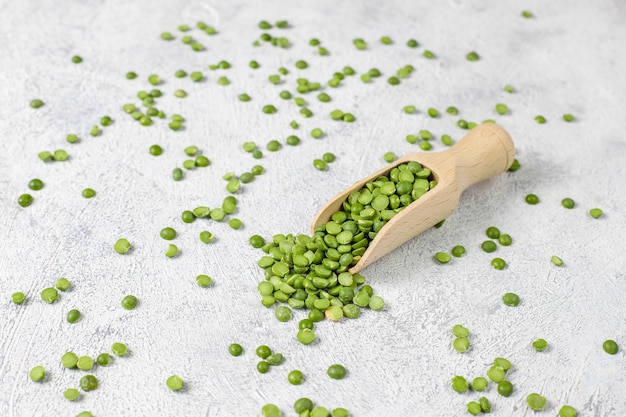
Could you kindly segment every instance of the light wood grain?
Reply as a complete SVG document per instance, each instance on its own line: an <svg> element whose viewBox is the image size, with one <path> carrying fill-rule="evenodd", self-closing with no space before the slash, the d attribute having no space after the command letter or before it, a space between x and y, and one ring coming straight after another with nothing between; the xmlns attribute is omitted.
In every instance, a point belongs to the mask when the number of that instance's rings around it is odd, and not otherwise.
<svg viewBox="0 0 626 417"><path fill-rule="evenodd" d="M360 189L368 182L388 173L395 167L403 163L415 161L430 169L438 185L392 218L379 232L359 261L348 271L355 273L392 251L407 241L449 216L457 207L461 193L472 184L491 178L506 171L514 161L515 151L513 142L509 134L500 126L493 124L483 124L473 129L457 143L446 151L433 153L411 153L352 185L335 196L320 210L313 220L311 229L313 233L316 226L328 222L333 213L341 209L343 203L351 193Z"/></svg>

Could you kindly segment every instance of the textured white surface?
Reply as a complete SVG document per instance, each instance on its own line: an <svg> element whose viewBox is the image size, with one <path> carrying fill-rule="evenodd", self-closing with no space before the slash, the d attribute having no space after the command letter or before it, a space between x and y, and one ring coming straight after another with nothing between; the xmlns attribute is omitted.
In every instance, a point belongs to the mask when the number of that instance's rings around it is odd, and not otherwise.
<svg viewBox="0 0 626 417"><path fill-rule="evenodd" d="M265 402L277 403L289 417L293 401L304 395L327 407L346 406L354 416L464 416L465 404L480 395L454 393L448 385L452 375L483 376L495 356L509 357L515 367L508 373L517 390L510 398L499 397L493 384L487 393L496 416L529 416L525 395L539 391L549 400L546 411L537 415L555 416L563 403L577 407L580 416L626 416L626 364L624 350L612 357L601 350L603 340L613 338L626 349L625 200L626 148L623 125L626 90L626 7L620 1L420 1L262 1L62 1L0 1L3 41L0 47L0 228L0 416L73 416L86 408L98 416L256 416ZM279 323L259 304L256 286L263 275L255 263L261 253L247 245L249 235L308 231L308 223L322 203L355 180L384 165L382 155L390 149L400 155L417 149L403 138L424 128L459 139L463 133L448 114L432 120L424 112L430 106L443 110L455 104L465 120L497 119L513 136L523 168L470 188L442 229L428 231L363 272L388 305L383 312L365 312L359 320L317 324L317 344L303 347L294 338L300 311L290 323ZM199 205L217 206L225 195L223 173L248 171L257 162L240 149L245 140L261 144L296 133L303 142L260 160L268 171L238 194L242 231L208 221L182 224L179 213ZM361 72L377 66L385 76L368 85L350 77L338 89L326 88L334 101L321 104L312 93L305 97L316 116L302 120L295 105L276 97L283 88L293 91L298 75L324 83L346 64ZM72 404L61 393L77 385L82 372L62 369L59 358L67 350L95 356L117 341L126 342L131 354L95 371L102 385ZM186 117L186 130L172 133L160 120L147 129L136 124L120 108L150 86L145 78L154 72L166 79L157 107ZM504 272L490 268L491 255L480 251L485 229L493 224L513 236L514 244L495 252L510 264ZM291 29L273 32L289 37L292 48L252 47L262 20L289 19ZM211 167L187 173L185 181L174 183L169 172L185 159L184 146L197 144L212 161ZM208 49L196 54L180 43L176 26L203 20L219 29L214 37L192 32ZM257 374L254 347L265 343L288 357L285 364L264 375ZM63 275L74 284L53 306L42 303L38 293ZM470 328L472 349L463 355L451 350L451 327L458 322ZM46 182L32 206L22 210L15 201L35 176ZM176 227L181 255L173 260L163 256L167 243L159 238L160 228ZM444 266L434 264L433 253L463 243L469 254ZM72 158L67 162L42 164L36 152L65 148ZM397 87L388 86L386 77L410 62L417 70ZM205 71L209 80L198 84L172 77L178 68ZM339 156L327 172L317 172L310 162L330 150ZM329 380L324 371L331 363L344 363L350 374L344 381ZM332 122L327 114L336 107L356 114L354 124ZM188 384L182 393L169 392L164 383L170 374L180 374ZM97 138L89 137L88 130L106 114L116 121ZM113 252L112 244L121 236L133 242L133 251L124 257ZM266 81L282 65L291 71L285 84L275 87ZM30 382L28 371L40 363L49 371L44 384ZM141 299L138 309L128 312L119 307L121 298L130 292ZM511 290L523 299L518 308L503 307L499 297ZM302 386L289 386L286 376L291 369L301 369L307 377ZM332 54L321 58L307 42L317 36ZM203 272L215 278L213 288L200 289L193 278ZM64 319L69 308L81 309L84 319L71 326ZM547 352L535 353L529 345L537 336L549 340ZM226 58L234 66L227 71L209 71L205 67ZM231 358L226 348L236 341L247 350L243 357ZM20 307L9 302L13 291L25 291L29 300ZM203 245L196 236L207 228L217 236L213 244ZM500 117L492 110L499 101L508 104L512 113ZM351 43L356 36L369 41L368 51L357 51ZM542 203L532 207L522 201L529 191L539 195ZM578 203L574 210L563 210L559 201L568 195ZM157 35L166 29L176 33L176 42L162 42ZM152 158L147 149L156 142L164 148L163 156ZM80 197L83 187L93 187L99 194L89 201ZM27 104L39 96L47 105L35 112ZM321 126L327 136L315 141L307 132ZM280 110L270 117L259 110L269 102ZM595 221L586 212L600 206L606 215ZM181 87L189 92L185 100L173 99L172 92ZM472 64L463 57L473 49L483 58ZM72 131L83 141L72 146L63 140ZM215 84L220 72L233 82L225 88ZM377 42L381 35L390 35L396 43L388 47ZM414 37L422 43L419 49L406 48L405 41ZM293 69L297 58L309 61L308 70ZM420 113L406 116L400 109L411 103ZM565 260L561 269L549 263L553 253ZM571 111L578 120L565 124L560 116ZM433 50L439 59L424 60L422 50ZM128 82L123 75L133 69L141 78ZM258 59L262 68L252 72L246 63ZM247 104L236 100L245 91L254 98ZM511 95L501 89L509 82L519 91ZM287 125L293 118L302 124L297 133ZM549 119L544 126L533 122L538 113ZM82 65L71 64L73 54L84 56ZM524 9L534 11L536 19L521 18Z"/></svg>

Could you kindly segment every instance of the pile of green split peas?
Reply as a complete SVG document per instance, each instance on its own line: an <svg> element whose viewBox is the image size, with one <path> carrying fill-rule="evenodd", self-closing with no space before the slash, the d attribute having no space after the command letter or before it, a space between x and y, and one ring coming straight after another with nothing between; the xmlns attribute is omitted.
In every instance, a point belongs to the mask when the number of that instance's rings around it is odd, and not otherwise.
<svg viewBox="0 0 626 417"><path fill-rule="evenodd" d="M357 263L381 228L399 212L437 185L429 169L416 162L410 162L393 168L388 174L366 184L363 188L350 194L340 210L333 214L328 222L315 228L314 236L298 235L274 235L271 242L267 242L261 237L256 235L250 238L250 244L266 253L257 263L265 270L265 280L258 285L262 305L270 307L278 301L290 305L277 307L276 314L279 321L288 321L292 315L289 307L296 309L309 309L309 319L316 321L325 317L336 322L343 317L357 318L364 306L378 311L385 306L382 298L373 294L373 289L368 285L363 285L366 279L360 274L352 274L347 270ZM297 339L304 344L312 343L315 338L312 328L299 329Z"/></svg>
<svg viewBox="0 0 626 417"><path fill-rule="evenodd" d="M269 242L255 234L248 242L265 253L257 263L265 272L265 280L258 285L262 305L269 307L279 302L274 311L279 322L291 322L294 309L308 309L307 317L299 321L296 339L305 346L316 342L314 324L326 318L333 321L360 316L362 307L381 311L385 304L360 274L351 274L347 270L357 263L381 228L399 212L437 185L429 169L414 161L398 166L350 195L340 210L332 215L330 221L317 227L313 236L276 234ZM122 109L142 126L151 126L156 119L167 119L165 112L155 106L163 93L158 87L165 82L158 74L147 76L151 91L140 90L136 95L142 104L126 103ZM200 206L181 214L184 224L206 218L220 223L236 211L237 199L230 194L218 208ZM305 397L294 402L294 411L301 417L348 417L346 408L326 409ZM504 378L512 363L503 358L496 358L486 374L503 397L513 394L514 385ZM60 358L64 368L90 371L95 364L105 367L110 364L110 354L102 353L96 359L67 352ZM266 170L260 165L255 165L250 171L237 175L231 172L224 175L227 193L234 194ZM257 371L263 374L284 363L285 357L264 345L256 347ZM497 249L496 241L502 246L511 246L512 238L492 226L485 231L488 239L481 244L482 250L490 254ZM187 146L184 151L188 158L181 165L188 171L209 166L212 162L195 146ZM470 385L463 376L453 376L451 383L456 392L484 391L490 382L482 376L474 378ZM453 348L460 353L470 349L469 330L460 324L453 327ZM57 302L60 292L70 288L69 280L60 277L55 286L41 290L41 299L47 303ZM293 100L303 118L314 117L305 99L283 89L277 96L283 100ZM421 129L417 135L406 135L406 141L427 151L432 149L433 133ZM286 37L277 37L263 32L253 46L272 45L283 49L292 46ZM193 29L187 25L180 25L181 42L197 52L205 50L205 46L187 33ZM411 75L415 67L406 64L386 79L389 85L396 86ZM299 77L295 91L303 95L320 90L322 83ZM485 396L467 404L467 411L473 415L491 411L491 404ZM65 161L70 157L64 149L37 153L42 162ZM347 78L358 73L347 65L327 82L328 87L336 88ZM78 383L84 393L97 389L100 381L93 375L84 375ZM546 398L533 392L526 399L529 408L540 411L545 407ZM353 123L357 118L351 113L336 109L328 113L331 120ZM181 69L173 75L180 79L187 77L195 83L207 80L201 71L187 72ZM272 85L283 84L290 70L282 67L267 78ZM98 137L114 120L105 115L88 133ZM333 379L343 379L348 373L342 364L328 366L327 375ZM173 391L182 391L185 383L179 375L171 375L164 384ZM312 165L321 172L337 157L331 152L327 152ZM243 149L255 159L263 159L263 152L253 141L243 143ZM290 385L300 385L306 381L305 375L295 368L286 375ZM262 30L290 28L289 22L282 20L273 24L263 20L257 25ZM359 75L362 82L371 83L383 75L376 67ZM173 131L184 129L184 116L172 114L167 125ZM44 381L47 373L42 365L31 369L29 376L35 383ZM126 254L133 248L127 239L121 238L112 246L117 253ZM279 417L282 411L274 404L266 404L261 410L263 417ZM134 310L140 302L134 295L126 295L120 305L127 310ZM518 295L506 292L501 299L506 306L516 307L521 302ZM164 227L159 234L163 240L172 241L179 235L173 227ZM620 349L614 340L606 340L603 345L604 352L615 355ZM309 41L321 57L330 54L317 38ZM69 387L64 393L65 398L73 402L81 396L79 389ZM33 196L27 193L18 196L18 204L25 208L34 202ZM199 21L195 27L211 37L217 33L216 29ZM81 319L80 310L72 309L67 312L67 323L75 323ZM538 353L548 349L547 340L538 338L531 345ZM113 355L127 355L127 346L117 341L112 347ZM211 287L212 277L202 274L195 278L200 287ZM233 342L228 349L231 356L241 356L245 352L241 345ZM558 413L562 417L575 417L576 409L565 404ZM224 60L208 66L209 70L228 70L232 64ZM447 252L437 252L434 259L442 265L453 259ZM170 242L164 254L171 259L179 254L179 248ZM39 191L44 187L43 181L36 178L27 183L30 190ZM453 257L460 258L466 254L465 246L457 245L450 250ZM284 146L277 140L270 140L265 147L270 152L278 151ZM510 114L509 106L498 102L494 109L499 116ZM201 243L210 244L215 236L205 229L199 236ZM267 115L277 114L278 108L272 104L264 104L260 110ZM492 267L501 271L507 264L501 257L491 260ZM478 124L459 119L456 126L465 130L474 128ZM25 303L26 294L16 291L11 298L15 304ZM302 143L297 135L289 135L284 142L291 147ZM177 166L172 172L173 181L181 181L186 173ZM313 139L322 139L326 133L317 126L309 133ZM352 42L359 51L368 49L367 41L357 38ZM325 92L319 92L316 99L327 104L334 99ZM439 118L443 112L432 107L424 111L432 118ZM155 144L148 149L152 156L163 154L162 146ZM238 218L228 218L230 228L239 229L243 224ZM88 187L81 192L85 199L95 198L96 191ZM465 56L469 62L480 61L480 55L473 50ZM295 70L305 70L310 66L305 60L296 60ZM540 203L537 195L528 194L524 200L531 205ZM568 210L576 205L571 198L564 198L560 203ZM216 83L226 87L232 83L227 76L219 76ZM40 109L46 104L38 98L30 102L32 109ZM602 209L592 208L588 215L597 219L603 215ZM160 38L168 42L177 39L171 32L163 32ZM173 96L183 99L189 95L185 89L176 89ZM80 142L78 135L71 133L65 138L69 144ZM441 138L442 145L450 146L455 142L445 133ZM382 159L390 163L396 160L395 152L387 152ZM395 43L389 36L382 36L379 43L387 46ZM445 112L453 117L460 113L456 107L450 105ZM242 102L253 101L248 93L240 93L237 98ZM408 115L419 112L413 104L402 109ZM423 57L436 60L436 53L424 49ZM556 266L563 266L563 261L555 254L550 261ZM410 39L406 44L410 49L421 46L416 40ZM539 115L534 118L539 125L547 122L545 116ZM139 76L133 70L125 75L129 81ZM83 58L77 55L71 58L74 64L82 64ZM570 113L562 115L565 122L575 121ZM248 65L255 71L261 65L252 60ZM520 169L520 163L515 160L509 171ZM92 417L91 413L85 410L76 417ZM289 124L293 130L300 128L295 119ZM504 91L515 93L515 88L506 84ZM522 17L533 18L532 12L524 11ZM496 123L489 118L482 123Z"/></svg>

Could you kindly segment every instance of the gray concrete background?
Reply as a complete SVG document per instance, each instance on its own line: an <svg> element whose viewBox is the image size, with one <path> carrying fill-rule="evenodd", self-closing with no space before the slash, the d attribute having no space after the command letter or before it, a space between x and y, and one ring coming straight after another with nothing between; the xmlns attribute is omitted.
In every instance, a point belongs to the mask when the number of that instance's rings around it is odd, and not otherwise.
<svg viewBox="0 0 626 417"><path fill-rule="evenodd" d="M289 417L294 400L305 395L326 407L347 407L355 417L392 416L459 416L478 393L456 394L448 385L452 375L483 376L497 355L514 363L508 377L517 390L509 399L499 396L493 383L486 393L497 416L531 416L524 399L533 391L549 399L544 416L555 416L563 403L577 407L580 416L626 416L626 362L623 350L613 357L602 351L602 341L612 338L626 348L624 179L626 175L626 147L623 125L626 90L626 6L617 1L438 1L305 1L78 1L0 1L3 40L0 46L0 231L0 416L73 416L86 409L99 416L256 416L267 401L279 405ZM286 325L260 304L255 285L264 277L255 262L262 253L246 244L251 234L303 233L322 203L354 181L383 166L384 152L408 153L417 149L403 138L425 128L435 133L434 151L445 149L438 139L446 132L458 141L464 132L455 125L457 118L478 122L493 117L512 134L522 168L470 188L462 197L459 208L440 230L429 230L362 272L387 303L383 312L365 311L358 320L317 324L318 343L306 347L294 340L301 311ZM259 162L268 170L238 193L241 231L207 220L183 225L179 213L199 205L217 206L227 194L223 174L246 171ZM305 96L316 116L304 120L293 103L277 98L282 89L293 91L298 76L324 83L347 64L360 73L377 66L385 75L368 85L353 76L336 89L325 87L333 102L320 104L313 92ZM96 357L118 340L127 344L131 354L93 372L102 385L72 404L61 395L67 387L77 387L82 371L62 369L59 357L68 350ZM153 72L165 79L157 108L186 117L185 131L171 132L161 120L142 128L120 109L140 90L152 88L145 79ZM259 35L258 20L288 19L292 28L270 32L288 37L294 45L288 49L250 45ZM245 140L263 144L297 134L303 142L256 161L240 149ZM197 144L213 165L187 173L184 182L172 182L169 173L186 159L182 149ZM177 25L200 20L216 27L219 35L191 32L208 50L196 53L181 43ZM263 343L286 355L286 363L264 375L256 373L255 347ZM489 255L479 250L486 227L494 225L513 237L514 244ZM38 293L63 275L74 285L51 306L42 302ZM458 322L470 328L472 349L463 355L452 351L451 327ZM159 230L168 225L178 230L179 257L166 260ZM22 209L15 202L35 176L46 183L30 208ZM433 254L458 244L466 246L467 256L442 266L433 262ZM68 162L41 163L37 152L63 148L71 155ZM172 77L178 69L202 70L209 77L202 84ZM338 156L327 172L315 171L311 161L329 150ZM395 88L385 78L407 63L416 71ZM331 363L344 363L350 376L339 382L324 375ZM331 121L327 113L336 108L352 112L358 120L351 124ZM427 107L443 110L451 104L461 109L458 117L428 118ZM178 373L188 384L182 393L169 392L164 380ZM116 121L97 138L87 133L105 114ZM111 247L120 236L132 241L133 252L121 257ZM122 296L131 293L141 299L138 309L129 312L119 307ZM275 86L266 81L281 65L291 70L283 85ZM28 371L42 364L49 374L41 385L28 380ZM289 386L286 376L291 369L301 369L307 377L302 386ZM503 292L520 294L521 306L509 309L500 302ZM307 40L317 36L332 54L320 58ZM200 289L193 278L202 272L214 278L213 288ZM71 307L82 310L83 320L71 326L64 318ZM233 359L226 350L232 341L243 344L246 355ZM549 341L550 349L538 354L529 344L539 336ZM234 66L228 71L209 71L206 66L226 59ZM198 232L210 229L217 237L211 245L199 243ZM509 263L504 271L493 270L488 263L497 254ZM9 300L14 291L25 291L28 301L19 307ZM368 51L357 51L351 43L356 36L368 41ZM523 197L532 191L542 199L537 206L526 205ZM148 147L156 142L165 149L162 157L149 156ZM493 108L499 101L508 105L511 113L500 117ZM89 201L80 196L82 188L93 187L98 195ZM576 200L576 209L566 210L559 204L565 196ZM603 208L605 215L596 221L587 214L591 207ZM167 29L178 38L169 44L158 38ZM319 126L327 133L317 141L307 133ZM260 112L270 102L280 109L274 116ZM82 141L71 146L63 139L73 131ZM28 107L34 97L47 103L38 111ZM171 95L181 87L190 94L184 101ZM233 81L227 88L215 83L220 74ZM470 63L464 57L474 49L482 60ZM419 113L406 116L401 109L412 103ZM310 62L307 70L294 69L298 58ZM409 37L421 42L417 50L404 46ZM254 97L248 104L236 100L243 91ZM384 34L396 41L389 47L377 41ZM424 48L436 52L437 60L423 59ZM553 254L566 262L560 269L550 263ZM128 82L123 74L134 69L140 78ZM577 122L564 123L563 113L574 113ZM252 72L247 63L257 59L262 68ZM533 122L538 113L548 118L544 126ZM534 20L520 17L524 9L535 12ZM295 133L288 125L295 118L302 126ZM502 91L505 83L516 87L515 95ZM70 61L75 53L85 58L79 66Z"/></svg>

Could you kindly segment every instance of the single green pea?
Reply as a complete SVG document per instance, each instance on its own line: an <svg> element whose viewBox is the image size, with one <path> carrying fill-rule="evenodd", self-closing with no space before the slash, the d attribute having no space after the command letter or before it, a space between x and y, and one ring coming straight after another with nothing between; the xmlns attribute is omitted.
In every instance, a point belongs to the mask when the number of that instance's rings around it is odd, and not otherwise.
<svg viewBox="0 0 626 417"><path fill-rule="evenodd" d="M166 381L166 385L170 390L175 391L180 391L184 386L184 382L182 378L180 376L176 375L171 375Z"/></svg>
<svg viewBox="0 0 626 417"><path fill-rule="evenodd" d="M465 352L469 349L470 345L469 339L466 337L458 337L456 338L455 338L452 344L453 348L458 352L461 353Z"/></svg>
<svg viewBox="0 0 626 417"><path fill-rule="evenodd" d="M383 155L384 162L390 163L394 162L397 158L396 154L393 152L388 152Z"/></svg>
<svg viewBox="0 0 626 417"><path fill-rule="evenodd" d="M265 246L265 239L262 237L258 235L253 235L249 238L249 242L252 247L257 248L261 248L264 244Z"/></svg>
<svg viewBox="0 0 626 417"><path fill-rule="evenodd" d="M269 141L266 147L268 151L273 152L275 152L281 149L282 145L276 140L272 140L270 141Z"/></svg>
<svg viewBox="0 0 626 417"><path fill-rule="evenodd" d="M317 139L321 138L324 134L324 132L319 128L314 128L311 132L311 136L316 139Z"/></svg>
<svg viewBox="0 0 626 417"><path fill-rule="evenodd" d="M160 145L154 144L156 145L152 145L149 149L149 153L154 156L158 156L162 154L163 151Z"/></svg>
<svg viewBox="0 0 626 417"><path fill-rule="evenodd" d="M71 284L69 280L65 278L61 277L62 278L57 279L55 285L56 288L61 291L65 291L69 289Z"/></svg>
<svg viewBox="0 0 626 417"><path fill-rule="evenodd" d="M47 303L54 303L58 298L58 290L52 287L50 287L43 290L42 289L41 296L42 300Z"/></svg>
<svg viewBox="0 0 626 417"><path fill-rule="evenodd" d="M571 122L575 119L573 115L568 113L563 115L563 120L567 122Z"/></svg>
<svg viewBox="0 0 626 417"><path fill-rule="evenodd" d="M559 411L559 416L562 417L575 417L577 416L577 412L575 408L569 405L563 405Z"/></svg>
<svg viewBox="0 0 626 417"><path fill-rule="evenodd" d="M376 311L381 310L384 308L384 301L381 296L374 295L370 297L368 305L369 308Z"/></svg>
<svg viewBox="0 0 626 417"><path fill-rule="evenodd" d="M500 103L497 103L495 107L496 112L501 115L504 115L508 113L508 106L504 104Z"/></svg>
<svg viewBox="0 0 626 417"><path fill-rule="evenodd" d="M462 376L457 375L451 378L451 385L454 390L459 393L462 393L466 391L469 387L469 386L466 379Z"/></svg>
<svg viewBox="0 0 626 417"><path fill-rule="evenodd" d="M267 362L263 360L257 363L257 371L260 373L267 373L270 369L270 364Z"/></svg>
<svg viewBox="0 0 626 417"><path fill-rule="evenodd" d="M103 127L110 126L113 122L112 118L109 116L105 116L101 118L100 122Z"/></svg>
<svg viewBox="0 0 626 417"><path fill-rule="evenodd" d="M264 345L261 345L256 348L256 355L262 359L265 359L272 354L271 350L268 346Z"/></svg>
<svg viewBox="0 0 626 417"><path fill-rule="evenodd" d="M89 356L81 356L76 363L76 367L79 369L84 371L88 371L92 369L94 364L93 358Z"/></svg>
<svg viewBox="0 0 626 417"><path fill-rule="evenodd" d="M45 103L42 100L38 99L33 99L30 103L30 107L34 109L38 109L44 106Z"/></svg>
<svg viewBox="0 0 626 417"><path fill-rule="evenodd" d="M419 46L419 43L414 39L409 39L407 42L407 46L411 48L415 48Z"/></svg>
<svg viewBox="0 0 626 417"><path fill-rule="evenodd" d="M281 322L286 322L290 320L292 315L291 309L289 307L285 306L280 306L276 308L275 313L276 319Z"/></svg>
<svg viewBox="0 0 626 417"><path fill-rule="evenodd" d="M324 153L322 157L322 160L327 163L331 163L335 161L336 157L333 153L329 152L325 153Z"/></svg>
<svg viewBox="0 0 626 417"><path fill-rule="evenodd" d="M235 357L240 356L243 354L243 349L241 345L237 343L232 343L229 347L228 349L230 354Z"/></svg>
<svg viewBox="0 0 626 417"><path fill-rule="evenodd" d="M357 38L353 40L353 43L357 49L362 50L366 49L367 48L367 44L366 43L363 39L359 38Z"/></svg>
<svg viewBox="0 0 626 417"><path fill-rule="evenodd" d="M519 305L520 301L519 297L517 294L513 293L506 293L502 296L502 300L505 305L515 307Z"/></svg>
<svg viewBox="0 0 626 417"><path fill-rule="evenodd" d="M127 239L123 238L119 238L114 245L114 249L117 253L121 254L125 254L130 250L131 246L130 242Z"/></svg>
<svg viewBox="0 0 626 417"><path fill-rule="evenodd" d="M563 198L561 202L562 206L568 209L570 209L574 208L575 204L574 200L570 198Z"/></svg>
<svg viewBox="0 0 626 417"><path fill-rule="evenodd" d="M539 115L535 117L535 121L539 124L544 124L548 121L543 116Z"/></svg>
<svg viewBox="0 0 626 417"><path fill-rule="evenodd" d="M42 382L45 377L45 370L43 366L35 366L30 370L29 375L30 379L35 382Z"/></svg>
<svg viewBox="0 0 626 417"><path fill-rule="evenodd" d="M481 245L481 249L486 252L488 253L492 253L493 252L497 249L497 246L493 241L489 240L485 240Z"/></svg>
<svg viewBox="0 0 626 417"><path fill-rule="evenodd" d="M299 342L306 345L313 343L315 340L316 336L312 329L306 328L299 330L296 337Z"/></svg>
<svg viewBox="0 0 626 417"><path fill-rule="evenodd" d="M485 378L481 376L482 377L477 377L473 379L471 385L473 389L477 391L481 391L485 390L488 385L488 380Z"/></svg>
<svg viewBox="0 0 626 417"><path fill-rule="evenodd" d="M87 199L89 199L95 197L96 193L92 188L84 188L82 192L82 196Z"/></svg>
<svg viewBox="0 0 626 417"><path fill-rule="evenodd" d="M28 186L31 190L36 191L40 190L44 187L44 183L39 179L36 178L29 181Z"/></svg>
<svg viewBox="0 0 626 417"><path fill-rule="evenodd" d="M68 155L66 151L61 149L57 150L55 150L53 154L53 159L56 161L64 161L68 159Z"/></svg>
<svg viewBox="0 0 626 417"><path fill-rule="evenodd" d="M75 323L80 320L81 316L81 314L79 310L75 309L71 309L68 313L66 318L68 323L74 324Z"/></svg>
<svg viewBox="0 0 626 417"><path fill-rule="evenodd" d="M80 387L83 391L88 392L94 390L98 388L98 382L97 378L93 375L84 375L80 380Z"/></svg>
<svg viewBox="0 0 626 417"><path fill-rule="evenodd" d="M328 376L333 379L342 379L346 376L347 372L346 368L343 365L339 364L334 364L330 366L329 367L327 371Z"/></svg>
<svg viewBox="0 0 626 417"><path fill-rule="evenodd" d="M199 286L204 288L209 287L212 283L212 278L207 275L205 275L201 274L196 277L196 281Z"/></svg>
<svg viewBox="0 0 626 417"><path fill-rule="evenodd" d="M305 412L309 411L309 412L313 409L314 405L312 401L308 398L300 398L294 402L294 411L300 415Z"/></svg>
<svg viewBox="0 0 626 417"><path fill-rule="evenodd" d="M331 412L331 417L347 417L350 415L349 414L348 410L342 407L340 407L333 409Z"/></svg>
<svg viewBox="0 0 626 417"><path fill-rule="evenodd" d="M540 352L546 350L548 346L547 340L539 338L534 341L533 340L532 346L535 350Z"/></svg>
<svg viewBox="0 0 626 417"><path fill-rule="evenodd" d="M212 242L214 237L212 233L208 231L201 231L199 235L200 241L201 241L206 244Z"/></svg>
<svg viewBox="0 0 626 417"><path fill-rule="evenodd" d="M563 265L563 261L559 257L554 255L554 256L551 257L551 262L556 266L561 266Z"/></svg>
<svg viewBox="0 0 626 417"><path fill-rule="evenodd" d="M64 391L64 396L67 400L72 401L73 401L77 400L80 395L79 391L77 389L73 388L69 388Z"/></svg>
<svg viewBox="0 0 626 417"><path fill-rule="evenodd" d="M457 245L453 247L451 251L452 255L456 257L461 257L465 255L466 251L465 247L461 245Z"/></svg>
<svg viewBox="0 0 626 417"><path fill-rule="evenodd" d="M509 381L505 380L500 382L499 382L497 386L497 390L499 394L505 397L508 397L513 393L514 389L513 384Z"/></svg>
<svg viewBox="0 0 626 417"><path fill-rule="evenodd" d="M445 252L437 252L434 257L440 264L444 264L449 262L451 259L451 255Z"/></svg>
<svg viewBox="0 0 626 417"><path fill-rule="evenodd" d="M314 159L313 164L314 167L318 170L322 171L327 169L327 163L320 159Z"/></svg>
<svg viewBox="0 0 626 417"><path fill-rule="evenodd" d="M70 369L76 367L79 358L78 357L74 352L67 352L62 356L61 360L63 367Z"/></svg>
<svg viewBox="0 0 626 417"><path fill-rule="evenodd" d="M277 366L281 365L284 361L285 360L284 356L280 353L272 353L266 358L266 362L270 365L273 366Z"/></svg>
<svg viewBox="0 0 626 417"><path fill-rule="evenodd" d="M252 167L250 172L255 176L261 175L265 172L265 168L263 166L259 165L256 165Z"/></svg>
<svg viewBox="0 0 626 417"><path fill-rule="evenodd" d="M138 75L135 72L131 71L126 73L126 77L129 81L130 80L137 78Z"/></svg>
<svg viewBox="0 0 626 417"><path fill-rule="evenodd" d="M536 393L532 393L527 396L526 401L528 405L532 410L539 411L544 409L546 404L546 398Z"/></svg>
<svg viewBox="0 0 626 417"><path fill-rule="evenodd" d="M493 382L498 383L504 381L506 375L504 370L500 367L496 365L494 365L487 371L487 375Z"/></svg>
<svg viewBox="0 0 626 417"><path fill-rule="evenodd" d="M458 337L468 337L470 333L468 329L462 325L461 324L457 324L453 326L452 331L453 334Z"/></svg>
<svg viewBox="0 0 626 417"><path fill-rule="evenodd" d="M96 359L96 363L100 366L102 366L104 367L109 365L110 361L110 355L107 353L100 353Z"/></svg>
<svg viewBox="0 0 626 417"><path fill-rule="evenodd" d="M43 151L38 153L38 158L44 162L48 162L52 160L53 159L52 154L48 151Z"/></svg>
<svg viewBox="0 0 626 417"><path fill-rule="evenodd" d="M18 304L22 304L25 300L25 294L22 292L16 292L12 294L11 298L13 303Z"/></svg>
<svg viewBox="0 0 626 417"><path fill-rule="evenodd" d="M602 216L603 215L603 211L601 209L597 208L592 208L589 212L590 216L596 219Z"/></svg>
<svg viewBox="0 0 626 417"><path fill-rule="evenodd" d="M482 411L481 405L477 402L473 401L467 404L467 410L470 414L475 415L477 415L481 413Z"/></svg>
<svg viewBox="0 0 626 417"><path fill-rule="evenodd" d="M228 224L231 228L236 229L240 229L242 226L243 225L242 221L236 218L233 218L228 221Z"/></svg>
<svg viewBox="0 0 626 417"><path fill-rule="evenodd" d="M33 197L29 194L23 194L18 197L18 205L25 208L31 205L33 201Z"/></svg>
<svg viewBox="0 0 626 417"><path fill-rule="evenodd" d="M490 413L491 409L491 405L489 401L486 397L480 397L479 399L479 403L481 407L481 410L485 413Z"/></svg>
<svg viewBox="0 0 626 417"><path fill-rule="evenodd" d="M525 198L526 202L531 205L534 205L539 203L539 198L537 195L533 194L528 194Z"/></svg>
<svg viewBox="0 0 626 417"><path fill-rule="evenodd" d="M606 340L603 344L603 350L607 353L613 355L617 354L619 347L618 345L615 341L611 340Z"/></svg>
<svg viewBox="0 0 626 417"><path fill-rule="evenodd" d="M469 52L466 56L466 59L471 62L478 61L480 58L478 54L476 52L472 51L473 52Z"/></svg>
<svg viewBox="0 0 626 417"><path fill-rule="evenodd" d="M431 143L427 141L420 141L419 144L419 146L422 150L427 151L431 149L432 147Z"/></svg>
<svg viewBox="0 0 626 417"><path fill-rule="evenodd" d="M510 235L506 234L501 234L498 238L498 242L503 246L510 246L512 243L512 239Z"/></svg>
<svg viewBox="0 0 626 417"><path fill-rule="evenodd" d="M302 372L298 370L292 370L288 375L288 382L292 385L301 385L304 379L304 376Z"/></svg>
<svg viewBox="0 0 626 417"><path fill-rule="evenodd" d="M433 52L429 50L425 50L423 53L423 56L428 59L435 59L436 57L436 56Z"/></svg>
<svg viewBox="0 0 626 417"><path fill-rule="evenodd" d="M122 299L121 304L124 309L128 310L132 310L137 307L138 302L138 298L133 295L127 295Z"/></svg>
<svg viewBox="0 0 626 417"><path fill-rule="evenodd" d="M179 252L179 250L177 246L173 244L169 244L165 254L166 257L171 258L177 256Z"/></svg>
<svg viewBox="0 0 626 417"><path fill-rule="evenodd" d="M320 102L322 102L326 103L331 101L332 100L330 96L328 94L324 93L319 93L317 97Z"/></svg>
<svg viewBox="0 0 626 417"><path fill-rule="evenodd" d="M164 240L172 240L176 238L177 234L177 233L174 228L168 227L166 227L161 230L160 235Z"/></svg>
<svg viewBox="0 0 626 417"><path fill-rule="evenodd" d="M262 417L280 417L282 414L280 410L280 408L273 404L266 404L262 407L261 411Z"/></svg>
<svg viewBox="0 0 626 417"><path fill-rule="evenodd" d="M444 134L441 137L441 142L446 146L452 146L454 142L450 135Z"/></svg>
<svg viewBox="0 0 626 417"><path fill-rule="evenodd" d="M512 365L510 361L505 358L499 357L498 357L494 359L494 365L499 367L503 369L504 371L508 371L511 367Z"/></svg>
<svg viewBox="0 0 626 417"><path fill-rule="evenodd" d="M503 270L506 266L506 262L504 259L500 258L494 258L493 260L492 258L491 265L492 267L499 270Z"/></svg>
<svg viewBox="0 0 626 417"><path fill-rule="evenodd" d="M120 342L114 342L112 346L112 352L117 356L124 356L128 353L127 347L126 345Z"/></svg>

